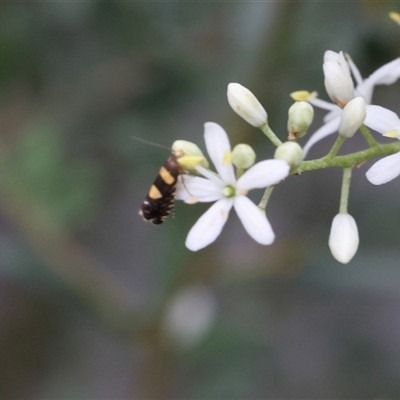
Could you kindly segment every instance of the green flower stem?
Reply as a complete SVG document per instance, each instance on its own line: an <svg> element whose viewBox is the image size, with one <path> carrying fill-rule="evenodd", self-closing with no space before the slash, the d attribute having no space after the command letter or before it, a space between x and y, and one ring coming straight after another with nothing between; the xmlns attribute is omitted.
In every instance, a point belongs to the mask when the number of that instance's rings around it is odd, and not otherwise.
<svg viewBox="0 0 400 400"><path fill-rule="evenodd" d="M260 128L265 135L269 138L274 145L278 147L279 146L282 144L281 140L279 139L271 129L268 124L267 122L266 124L260 127Z"/></svg>
<svg viewBox="0 0 400 400"><path fill-rule="evenodd" d="M266 188L262 198L259 204L258 203L258 207L264 211L266 208L270 195L271 195L274 188L274 186L270 186Z"/></svg>
<svg viewBox="0 0 400 400"><path fill-rule="evenodd" d="M344 168L343 173L340 202L340 207L339 212L342 213L347 213L349 194L351 179L352 172L352 168Z"/></svg>
<svg viewBox="0 0 400 400"><path fill-rule="evenodd" d="M345 167L343 168L353 167L369 160L377 157L390 155L400 151L400 141L396 141L388 144L380 145L361 151L346 155L330 158L324 157L319 159L307 161L303 161L295 173L299 173L332 167Z"/></svg>
<svg viewBox="0 0 400 400"><path fill-rule="evenodd" d="M326 156L327 159L331 159L336 156L337 153L345 141L347 139L339 134L333 146L330 151Z"/></svg>
<svg viewBox="0 0 400 400"><path fill-rule="evenodd" d="M370 132L368 128L364 125L363 124L360 128L360 130L362 133L365 139L371 148L379 146L378 142L375 139Z"/></svg>

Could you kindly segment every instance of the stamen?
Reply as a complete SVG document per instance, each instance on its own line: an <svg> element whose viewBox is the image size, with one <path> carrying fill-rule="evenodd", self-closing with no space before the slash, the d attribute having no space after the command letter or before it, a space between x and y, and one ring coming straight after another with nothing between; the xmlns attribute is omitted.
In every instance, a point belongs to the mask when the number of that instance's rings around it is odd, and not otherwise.
<svg viewBox="0 0 400 400"><path fill-rule="evenodd" d="M396 12L390 12L389 15L390 18L395 22L399 24L400 24L400 14Z"/></svg>
<svg viewBox="0 0 400 400"><path fill-rule="evenodd" d="M315 91L311 92L304 90L299 90L301 91L296 91L291 93L290 95L294 101L305 101L316 98L318 95L319 94Z"/></svg>
<svg viewBox="0 0 400 400"><path fill-rule="evenodd" d="M399 136L399 131L396 129L392 129L394 130L391 130L383 134L383 136L390 138L398 138Z"/></svg>

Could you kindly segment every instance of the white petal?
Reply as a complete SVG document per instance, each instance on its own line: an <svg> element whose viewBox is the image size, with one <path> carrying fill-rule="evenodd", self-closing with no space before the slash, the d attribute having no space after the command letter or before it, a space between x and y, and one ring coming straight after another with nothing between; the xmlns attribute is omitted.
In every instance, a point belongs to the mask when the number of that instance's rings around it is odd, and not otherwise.
<svg viewBox="0 0 400 400"><path fill-rule="evenodd" d="M304 157L305 157L309 150L314 144L333 133L336 132L339 126L340 120L340 116L338 116L325 124L313 134L309 140L306 144L303 149Z"/></svg>
<svg viewBox="0 0 400 400"><path fill-rule="evenodd" d="M218 124L211 122L207 122L205 125L205 132L204 134L207 151L218 173L225 182L231 184L235 183L234 169L230 161L231 151L230 143L227 135L224 129Z"/></svg>
<svg viewBox="0 0 400 400"><path fill-rule="evenodd" d="M352 74L355 80L358 85L362 83L363 81L363 79L360 72L358 68L353 61L349 54L346 53L345 57L348 63Z"/></svg>
<svg viewBox="0 0 400 400"><path fill-rule="evenodd" d="M366 176L371 183L375 185L380 185L388 182L394 179L400 175L400 152L392 155L385 157L373 164L371 168L367 171Z"/></svg>
<svg viewBox="0 0 400 400"><path fill-rule="evenodd" d="M337 105L318 98L313 98L315 99L311 99L307 100L308 102L314 106L319 108L324 109L331 111L336 110L336 109L340 110L340 109Z"/></svg>
<svg viewBox="0 0 400 400"><path fill-rule="evenodd" d="M248 190L258 188L264 188L277 183L283 179L288 176L290 168L286 161L280 160L266 160L256 164L245 172L237 181L236 188L240 190Z"/></svg>
<svg viewBox="0 0 400 400"><path fill-rule="evenodd" d="M257 242L264 245L269 245L274 241L275 237L274 233L270 224L266 217L265 213L250 200L245 196L236 196L234 200L234 206L238 216L248 234Z"/></svg>
<svg viewBox="0 0 400 400"><path fill-rule="evenodd" d="M368 81L372 81L374 86L375 85L381 84L388 85L395 83L400 77L400 58L398 58L386 64L379 68L367 78Z"/></svg>
<svg viewBox="0 0 400 400"><path fill-rule="evenodd" d="M400 58L398 58L379 68L360 84L357 87L357 92L364 97L367 103L371 103L373 90L375 85L388 85L392 84L397 81L400 77Z"/></svg>
<svg viewBox="0 0 400 400"><path fill-rule="evenodd" d="M366 111L367 115L364 121L364 124L371 129L383 134L395 129L400 130L400 120L397 114L383 107L375 105L366 105Z"/></svg>
<svg viewBox="0 0 400 400"><path fill-rule="evenodd" d="M185 243L187 248L193 251L197 251L214 242L221 232L224 225L227 220L231 208L233 204L232 199L221 199L211 206L198 220L189 232Z"/></svg>
<svg viewBox="0 0 400 400"><path fill-rule="evenodd" d="M209 202L218 200L223 197L222 192L224 186L222 182L218 185L212 181L204 178L191 176L187 175L179 176L179 178L175 198L177 200L189 201L194 198L198 202Z"/></svg>
<svg viewBox="0 0 400 400"><path fill-rule="evenodd" d="M333 256L338 261L344 264L346 264L353 258L357 251L359 243L358 229L354 218L348 214L340 213L335 216L332 223L329 241L329 246Z"/></svg>
<svg viewBox="0 0 400 400"><path fill-rule="evenodd" d="M343 110L339 107L335 105L334 104L335 108L329 112L323 117L323 121L325 124L336 118L340 118L342 111Z"/></svg>
<svg viewBox="0 0 400 400"><path fill-rule="evenodd" d="M209 180L213 182L217 185L221 185L223 186L227 184L215 173L207 169L200 165L196 165L198 166L195 166L195 170Z"/></svg>

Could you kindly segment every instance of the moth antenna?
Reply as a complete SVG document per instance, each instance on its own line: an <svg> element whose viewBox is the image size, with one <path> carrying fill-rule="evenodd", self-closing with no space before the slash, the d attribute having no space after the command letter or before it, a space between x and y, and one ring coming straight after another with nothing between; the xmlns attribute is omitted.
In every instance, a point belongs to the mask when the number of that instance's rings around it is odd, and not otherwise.
<svg viewBox="0 0 400 400"><path fill-rule="evenodd" d="M170 151L171 151L171 148L154 142L150 141L134 136L132 136L133 139L143 143L151 145L157 147L167 149Z"/></svg>

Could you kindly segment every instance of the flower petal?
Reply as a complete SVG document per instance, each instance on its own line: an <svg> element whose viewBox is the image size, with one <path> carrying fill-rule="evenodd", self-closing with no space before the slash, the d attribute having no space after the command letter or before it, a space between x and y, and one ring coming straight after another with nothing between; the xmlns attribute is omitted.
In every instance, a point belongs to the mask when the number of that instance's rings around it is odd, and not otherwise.
<svg viewBox="0 0 400 400"><path fill-rule="evenodd" d="M269 222L266 217L265 213L250 200L245 196L236 196L234 199L234 207L240 220L248 234L257 242L264 245L268 245L274 242L275 235Z"/></svg>
<svg viewBox="0 0 400 400"><path fill-rule="evenodd" d="M338 116L325 124L313 134L309 140L306 144L303 149L304 157L305 157L309 150L314 144L333 133L336 132L339 126L340 121L340 117L338 114Z"/></svg>
<svg viewBox="0 0 400 400"><path fill-rule="evenodd" d="M204 124L205 130L204 134L206 147L209 155L219 175L221 176L222 180L229 184L235 184L235 179L234 170L231 161L230 162L231 148L230 143L227 135L224 129L218 124L212 122L208 122Z"/></svg>
<svg viewBox="0 0 400 400"><path fill-rule="evenodd" d="M371 183L375 185L380 185L388 182L394 179L400 175L400 152L392 155L385 157L373 164L371 168L367 171L366 176Z"/></svg>
<svg viewBox="0 0 400 400"><path fill-rule="evenodd" d="M232 199L221 199L211 206L198 220L189 232L185 243L187 248L192 251L197 251L214 242L221 232L224 225L227 220L230 210L233 204Z"/></svg>
<svg viewBox="0 0 400 400"><path fill-rule="evenodd" d="M313 98L307 100L309 103L316 107L330 111L336 110L340 110L340 106L339 108L337 105L327 101L317 98Z"/></svg>
<svg viewBox="0 0 400 400"><path fill-rule="evenodd" d="M198 166L195 166L195 170L209 180L214 182L217 185L225 185L224 181L221 179L219 175L218 175L214 172L207 169L200 165L196 165Z"/></svg>
<svg viewBox="0 0 400 400"><path fill-rule="evenodd" d="M383 107L375 105L367 105L366 110L367 114L364 123L366 126L382 134L383 134L395 129L400 131L400 120L397 114Z"/></svg>
<svg viewBox="0 0 400 400"><path fill-rule="evenodd" d="M224 186L222 182L221 182L220 186L214 182L207 179L201 177L197 177L186 175L181 175L178 179L178 183L175 198L177 200L189 201L194 198L198 202L209 202L218 200L223 197L222 192Z"/></svg>
<svg viewBox="0 0 400 400"><path fill-rule="evenodd" d="M280 160L266 160L256 164L245 172L238 180L237 183L236 188L240 190L248 190L258 188L264 188L277 183L283 179L288 176L290 168L287 162Z"/></svg>
<svg viewBox="0 0 400 400"><path fill-rule="evenodd" d="M392 84L400 78L400 57L390 62L379 68L366 79L361 83L357 86L356 90L359 95L363 96L367 103L371 103L374 86L379 85L388 85Z"/></svg>

